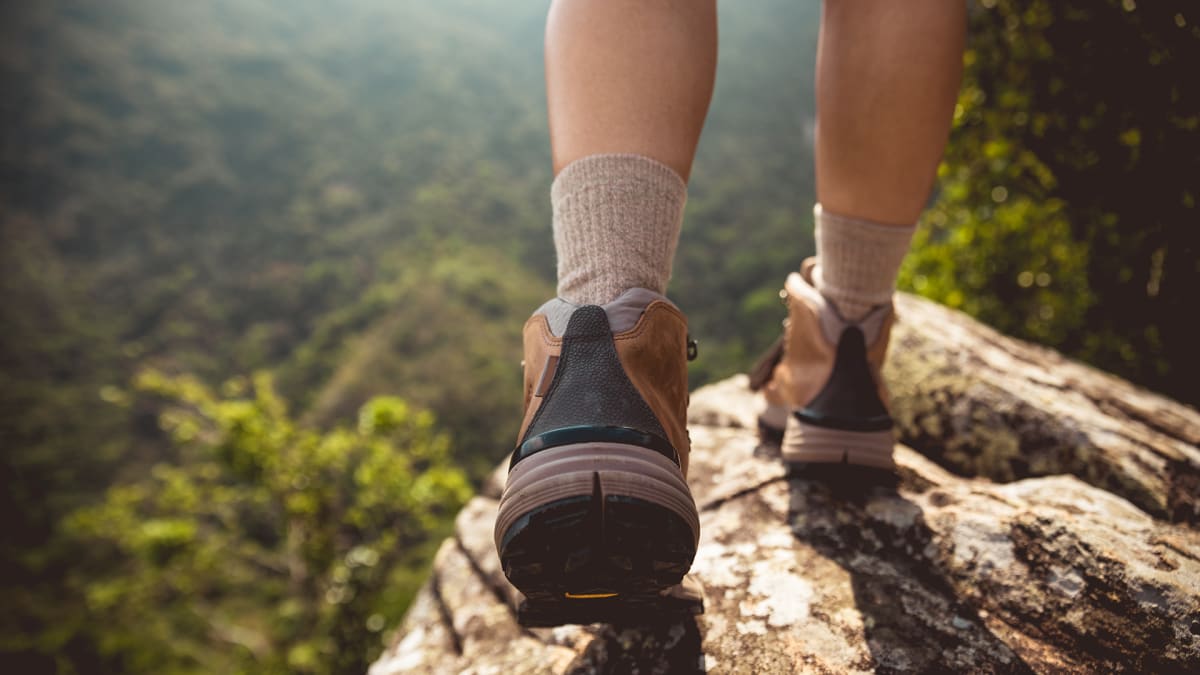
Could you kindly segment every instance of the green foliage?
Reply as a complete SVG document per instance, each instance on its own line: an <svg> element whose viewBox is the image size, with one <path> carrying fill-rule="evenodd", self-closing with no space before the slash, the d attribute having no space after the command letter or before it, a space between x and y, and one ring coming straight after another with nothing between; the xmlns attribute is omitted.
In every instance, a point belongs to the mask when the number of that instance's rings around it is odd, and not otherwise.
<svg viewBox="0 0 1200 675"><path fill-rule="evenodd" d="M170 403L160 422L180 449L180 461L155 465L146 478L110 488L103 502L68 516L67 530L106 555L75 575L98 633L100 657L117 670L137 672L190 672L317 673L362 672L381 647L379 630L396 622L415 587L397 585L396 572L422 564L470 492L464 474L450 463L447 438L435 430L433 416L391 396L372 399L360 409L356 426L319 433L293 423L266 375L228 381L220 398L194 378L165 376L152 370L139 376L138 388Z"/></svg>
<svg viewBox="0 0 1200 675"><path fill-rule="evenodd" d="M1195 203L1200 189L1200 92L1191 84L1200 55L1200 18L1191 2L984 0L973 11L964 83L956 111L953 138L942 168L941 198L928 213L902 277L902 285L971 313L1005 331L1054 346L1067 353L1194 404L1200 403L1200 383L1191 367L1200 330L1190 311L1200 280L1200 231Z"/></svg>
<svg viewBox="0 0 1200 675"><path fill-rule="evenodd" d="M551 285L540 278L497 259L493 252L447 240L433 247L427 260L404 261L355 301L323 317L280 370L284 390L304 393L297 397L306 412L303 419L323 426L352 415L359 404L374 395L395 393L420 406L437 411L438 418L453 436L456 458L476 477L484 476L510 447L517 432L522 392L520 385L521 331L525 316L554 292Z"/></svg>
<svg viewBox="0 0 1200 675"><path fill-rule="evenodd" d="M1073 331L1078 330L1092 301L1086 275L1088 247L1074 239L1062 200L1046 197L1046 193L1009 195L1007 186L1029 179L1040 167L1028 153L1015 163L1001 149L973 147L968 137L954 151L980 160L965 165L943 164L940 199L925 213L923 225L914 237L913 250L902 269L899 284L942 303L981 318L1002 331L1049 344L1060 344Z"/></svg>
<svg viewBox="0 0 1200 675"><path fill-rule="evenodd" d="M122 406L123 388L138 368L191 374L211 386L234 373L270 369L305 428L334 427L376 394L395 394L433 412L454 431L453 460L476 480L507 451L518 421L520 321L551 292L553 257L546 230L548 166L541 98L522 94L540 87L538 6L514 11L504 2L397 3L361 0L339 9L321 3L262 0L171 5L144 0L118 0L99 6L80 0L51 0L5 8L0 26L0 75L6 84L5 125L0 126L0 271L0 423L3 532L0 536L0 655L17 654L19 671L59 668L95 672L108 626L88 621L77 596L61 582L82 558L97 576L113 561L55 525L67 511L101 499L114 480L135 481L160 464L187 464L155 423L159 404L143 400ZM410 586L428 561L414 554L396 568ZM444 279L457 275L472 280L469 291ZM141 633L124 633L131 649ZM433 265L436 283L424 283Z"/></svg>

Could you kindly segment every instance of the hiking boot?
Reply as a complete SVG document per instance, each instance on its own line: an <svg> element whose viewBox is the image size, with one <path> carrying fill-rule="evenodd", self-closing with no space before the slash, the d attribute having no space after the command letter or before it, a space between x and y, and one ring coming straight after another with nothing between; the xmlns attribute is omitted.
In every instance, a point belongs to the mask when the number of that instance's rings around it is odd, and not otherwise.
<svg viewBox="0 0 1200 675"><path fill-rule="evenodd" d="M813 257L804 262L800 273L789 274L783 293L790 311L783 336L757 364L751 376L751 389L762 392L766 405L759 417L760 432L765 440L779 442L784 460L791 463L843 463L893 469L893 423L888 411L888 393L880 375L895 314L891 303L876 307L858 322L846 321L835 308L812 284Z"/></svg>
<svg viewBox="0 0 1200 675"><path fill-rule="evenodd" d="M609 304L577 306L560 299L551 300L536 311L524 327L524 418L501 499L494 535L505 576L544 614L562 609L562 616L584 617L559 623L582 623L605 620L602 608L660 604L660 593L679 583L690 567L698 543L699 515L685 479L690 445L686 427L687 362L691 349L684 315L669 299L645 289L630 289Z"/></svg>

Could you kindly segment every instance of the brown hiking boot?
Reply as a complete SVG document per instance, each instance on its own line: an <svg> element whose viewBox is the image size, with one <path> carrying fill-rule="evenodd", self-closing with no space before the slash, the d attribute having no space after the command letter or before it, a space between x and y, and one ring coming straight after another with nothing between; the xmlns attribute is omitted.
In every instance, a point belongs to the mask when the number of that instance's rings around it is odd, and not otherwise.
<svg viewBox="0 0 1200 675"><path fill-rule="evenodd" d="M784 461L795 463L846 463L892 470L893 423L888 411L888 394L879 372L885 359L894 313L891 303L877 307L856 323L844 320L835 308L811 283L815 258L804 262L801 272L789 275L783 293L790 311L783 336L755 368L751 376L751 389L762 392L766 405L759 418L760 431L767 440L779 441Z"/></svg>
<svg viewBox="0 0 1200 675"><path fill-rule="evenodd" d="M604 306L577 306L555 298L538 309L524 327L525 414L496 521L495 540L505 575L538 608L540 624L603 621L641 606L661 608L661 592L679 583L690 567L699 538L698 512L686 481L689 440L686 427L688 338L685 317L667 298L645 289L631 289Z"/></svg>

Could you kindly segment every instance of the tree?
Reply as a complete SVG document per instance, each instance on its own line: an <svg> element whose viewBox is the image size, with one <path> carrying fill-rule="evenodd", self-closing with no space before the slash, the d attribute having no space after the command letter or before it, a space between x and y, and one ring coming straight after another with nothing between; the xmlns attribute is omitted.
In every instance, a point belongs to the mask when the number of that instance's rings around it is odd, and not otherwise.
<svg viewBox="0 0 1200 675"><path fill-rule="evenodd" d="M74 579L85 595L100 654L117 670L143 672L362 672L380 647L379 630L396 622L420 579L423 563L470 492L463 472L449 465L447 437L436 431L432 414L414 410L397 398L374 398L360 409L357 426L319 433L295 425L266 375L226 382L220 397L192 377L168 377L152 370L138 377L138 388L171 402L160 422L180 448L181 462L156 465L146 478L111 488L101 504L74 512L66 521L70 531L106 554L90 558Z"/></svg>
<svg viewBox="0 0 1200 675"><path fill-rule="evenodd" d="M1108 1L982 0L972 13L970 42L951 144L941 171L943 189L937 204L927 213L901 284L953 307L961 308L1008 333L1036 340L1195 405L1200 403L1200 384L1191 365L1200 331L1189 310L1200 281L1200 230L1195 206L1200 188L1200 93L1192 83L1200 56L1200 15L1184 0L1156 2Z"/></svg>

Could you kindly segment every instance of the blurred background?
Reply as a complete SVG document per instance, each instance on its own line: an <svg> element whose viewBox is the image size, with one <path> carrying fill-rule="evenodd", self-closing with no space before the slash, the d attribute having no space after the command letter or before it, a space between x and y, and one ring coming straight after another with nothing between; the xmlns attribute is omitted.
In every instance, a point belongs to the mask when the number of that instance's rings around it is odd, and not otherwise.
<svg viewBox="0 0 1200 675"><path fill-rule="evenodd" d="M546 0L213 0L205 2L45 0L0 8L0 477L0 668L9 673L363 672L401 617L455 511L511 446L520 414L520 325L554 289L541 47ZM939 186L901 280L902 286L1190 404L1200 404L1197 304L1200 238L1200 12L1188 0L981 0L972 4L966 77ZM720 66L715 97L695 166L683 236L670 293L689 314L701 355L690 370L694 386L745 370L778 333L784 311L776 295L786 274L812 251L812 70L820 6L816 0L739 0L721 4Z"/></svg>

